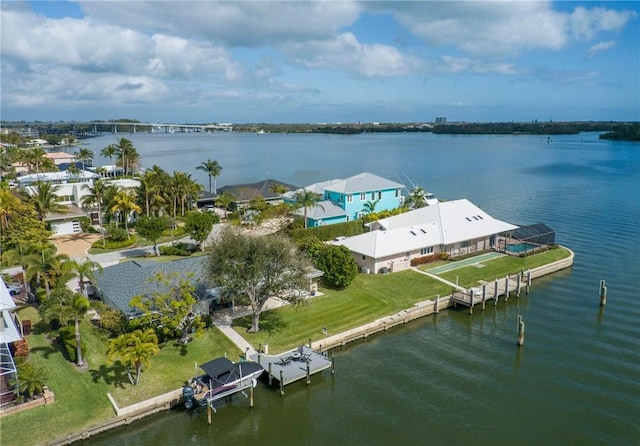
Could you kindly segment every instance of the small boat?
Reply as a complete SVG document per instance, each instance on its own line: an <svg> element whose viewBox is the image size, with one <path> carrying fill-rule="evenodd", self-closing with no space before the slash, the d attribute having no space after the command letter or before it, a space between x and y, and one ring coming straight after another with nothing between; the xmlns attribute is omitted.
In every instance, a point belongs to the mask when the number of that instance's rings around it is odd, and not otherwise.
<svg viewBox="0 0 640 446"><path fill-rule="evenodd" d="M221 357L202 364L200 367L205 373L192 379L189 385L183 387L182 395L185 403L185 408L189 410L196 406L205 406L209 403L247 388L256 386L258 378L265 369L259 363L252 361L243 361L235 363L225 357Z"/></svg>

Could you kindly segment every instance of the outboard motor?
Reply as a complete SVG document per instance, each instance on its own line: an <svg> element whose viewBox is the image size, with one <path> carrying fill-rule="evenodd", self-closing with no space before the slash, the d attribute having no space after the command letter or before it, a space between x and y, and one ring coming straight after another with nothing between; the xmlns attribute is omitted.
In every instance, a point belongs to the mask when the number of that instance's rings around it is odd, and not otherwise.
<svg viewBox="0 0 640 446"><path fill-rule="evenodd" d="M188 385L184 386L182 392L182 396L184 401L185 409L190 410L194 407L195 403L194 399L195 391L192 386Z"/></svg>

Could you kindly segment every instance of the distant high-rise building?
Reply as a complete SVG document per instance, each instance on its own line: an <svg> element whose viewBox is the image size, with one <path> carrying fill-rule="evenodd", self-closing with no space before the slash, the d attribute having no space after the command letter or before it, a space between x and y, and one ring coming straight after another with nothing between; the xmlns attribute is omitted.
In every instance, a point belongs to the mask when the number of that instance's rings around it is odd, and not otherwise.
<svg viewBox="0 0 640 446"><path fill-rule="evenodd" d="M439 116L435 118L435 123L438 124L446 124L446 122L447 120L445 116Z"/></svg>

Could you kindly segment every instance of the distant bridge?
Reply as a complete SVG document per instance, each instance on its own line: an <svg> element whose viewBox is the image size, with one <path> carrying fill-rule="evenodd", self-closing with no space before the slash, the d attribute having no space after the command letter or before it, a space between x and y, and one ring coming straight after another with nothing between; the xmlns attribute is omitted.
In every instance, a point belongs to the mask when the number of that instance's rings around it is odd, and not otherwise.
<svg viewBox="0 0 640 446"><path fill-rule="evenodd" d="M112 121L91 121L87 122L74 122L75 125L82 124L92 126L95 133L97 133L97 126L107 126L111 127L113 133L117 133L117 125L133 127L134 134L137 130L137 126L150 127L152 132L156 131L160 132L171 133L198 132L217 131L233 131L233 124L228 123L208 124L186 124L164 123L142 122Z"/></svg>

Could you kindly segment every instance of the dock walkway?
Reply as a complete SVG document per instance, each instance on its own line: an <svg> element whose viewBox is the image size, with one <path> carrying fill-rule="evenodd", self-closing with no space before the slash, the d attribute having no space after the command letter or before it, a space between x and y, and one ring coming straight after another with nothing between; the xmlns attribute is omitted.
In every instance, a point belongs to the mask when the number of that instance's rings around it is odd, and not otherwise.
<svg viewBox="0 0 640 446"><path fill-rule="evenodd" d="M333 370L333 361L324 354L313 349L307 346L301 346L296 349L277 355L269 355L257 352L249 355L249 359L258 363L267 371L269 379L269 384L274 379L280 383L281 393L283 386L305 378L309 384L310 376L330 368Z"/></svg>

